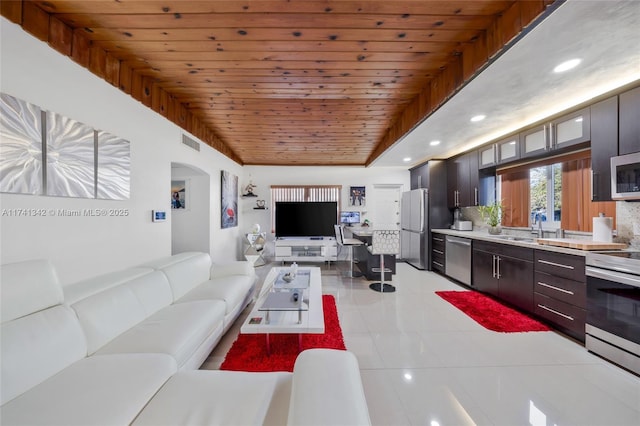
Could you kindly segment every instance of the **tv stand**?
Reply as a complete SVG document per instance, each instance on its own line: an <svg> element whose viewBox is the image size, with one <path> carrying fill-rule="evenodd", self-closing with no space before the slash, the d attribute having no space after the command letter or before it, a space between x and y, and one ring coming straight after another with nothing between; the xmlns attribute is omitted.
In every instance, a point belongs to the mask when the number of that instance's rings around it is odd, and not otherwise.
<svg viewBox="0 0 640 426"><path fill-rule="evenodd" d="M312 262L337 261L337 244L334 238L326 237L312 237L308 238L278 238L275 242L275 260L283 262Z"/></svg>

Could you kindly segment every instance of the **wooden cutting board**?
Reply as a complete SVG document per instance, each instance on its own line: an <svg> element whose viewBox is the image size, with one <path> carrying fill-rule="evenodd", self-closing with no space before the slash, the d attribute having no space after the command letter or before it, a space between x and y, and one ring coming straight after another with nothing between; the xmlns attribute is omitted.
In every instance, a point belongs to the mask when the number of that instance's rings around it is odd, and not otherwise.
<svg viewBox="0 0 640 426"><path fill-rule="evenodd" d="M543 245L547 245L563 247L582 250L608 250L623 249L627 248L627 244L621 243L613 243L564 238L541 238L536 240L536 242Z"/></svg>

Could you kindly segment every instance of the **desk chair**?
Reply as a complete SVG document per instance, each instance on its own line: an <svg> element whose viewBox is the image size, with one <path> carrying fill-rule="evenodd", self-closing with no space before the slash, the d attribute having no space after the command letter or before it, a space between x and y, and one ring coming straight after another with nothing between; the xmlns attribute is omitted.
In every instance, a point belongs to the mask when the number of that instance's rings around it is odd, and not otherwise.
<svg viewBox="0 0 640 426"><path fill-rule="evenodd" d="M351 238L344 239L344 230L342 225L334 225L337 243L342 247L348 247L349 251L350 271L345 271L344 276L353 278L363 276L359 271L355 271L353 267L354 263L353 258L353 246L360 246L364 244L364 242L357 239Z"/></svg>
<svg viewBox="0 0 640 426"><path fill-rule="evenodd" d="M372 255L380 255L380 268L372 268L372 271L377 272L379 271L381 275L381 282L377 283L373 283L368 287L372 290L385 293L390 292L395 292L396 288L392 285L384 283L384 278L385 272L392 272L391 270L384 267L384 255L397 255L400 251L400 230L374 230L372 234L372 244L368 248Z"/></svg>

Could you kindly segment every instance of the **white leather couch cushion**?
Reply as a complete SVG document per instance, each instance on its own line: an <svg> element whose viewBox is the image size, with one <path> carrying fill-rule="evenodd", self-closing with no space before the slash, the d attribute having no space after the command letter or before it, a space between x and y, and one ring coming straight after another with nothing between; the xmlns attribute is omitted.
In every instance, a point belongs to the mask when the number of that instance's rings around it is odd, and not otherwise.
<svg viewBox="0 0 640 426"><path fill-rule="evenodd" d="M31 260L27 261L2 265L0 269L0 281L2 296L0 302L0 315L2 323L42 310L55 305L61 304L63 300L63 293L53 266L48 260Z"/></svg>
<svg viewBox="0 0 640 426"><path fill-rule="evenodd" d="M370 420L364 392L362 385L357 359L351 352L325 349L311 349L302 352L296 360L294 367L294 375L291 393L291 398L287 425L370 425Z"/></svg>
<svg viewBox="0 0 640 426"><path fill-rule="evenodd" d="M140 411L169 377L176 372L176 363L171 357L161 354L128 354L124 355L92 356L79 361L2 407L0 422L5 425L129 425Z"/></svg>
<svg viewBox="0 0 640 426"><path fill-rule="evenodd" d="M242 275L256 278L255 270L254 266L250 262L246 261L232 261L222 264L212 264L210 272L210 278L212 279L236 275Z"/></svg>
<svg viewBox="0 0 640 426"><path fill-rule="evenodd" d="M226 277L205 281L175 302L188 302L196 300L220 300L225 302L225 314L231 313L245 300L254 283L253 277L244 275L231 275Z"/></svg>
<svg viewBox="0 0 640 426"><path fill-rule="evenodd" d="M68 308L62 306L63 293L53 266L50 262L43 260L33 260L2 265L0 269L1 319L2 317L0 348L1 369L0 386L0 398L2 405L78 360L86 356L86 342L74 313Z"/></svg>
<svg viewBox="0 0 640 426"><path fill-rule="evenodd" d="M169 258L161 259L155 262L146 264L143 266L150 266L162 271L165 273L172 289L174 301L179 299L198 285L210 279L211 259L209 254L203 253L189 252L172 256Z"/></svg>
<svg viewBox="0 0 640 426"><path fill-rule="evenodd" d="M74 312L68 307L60 305L2 324L1 333L1 403L3 404L42 382L70 365L86 356L87 351L85 339Z"/></svg>
<svg viewBox="0 0 640 426"><path fill-rule="evenodd" d="M110 288L117 286L147 274L154 270L149 267L137 267L118 271L112 272L83 280L63 287L65 303L72 304L82 299L86 298Z"/></svg>
<svg viewBox="0 0 640 426"><path fill-rule="evenodd" d="M222 333L225 305L223 301L205 300L169 305L122 334L116 337L96 352L96 354L135 353L162 353L170 355L177 361L178 367L182 367L204 342L213 339L218 339Z"/></svg>
<svg viewBox="0 0 640 426"><path fill-rule="evenodd" d="M154 313L167 306L172 302L172 293L164 273L153 271L114 287L104 282L103 277L98 280L106 285L107 289L74 303L72 307L76 312L87 337L88 351L90 355L121 334L135 326ZM91 281L84 282L92 288L96 288Z"/></svg>
<svg viewBox="0 0 640 426"><path fill-rule="evenodd" d="M170 425L282 425L286 424L290 393L292 374L285 372L263 373L253 373L197 370L179 372L167 382L135 421L133 425L147 425L151 426Z"/></svg>

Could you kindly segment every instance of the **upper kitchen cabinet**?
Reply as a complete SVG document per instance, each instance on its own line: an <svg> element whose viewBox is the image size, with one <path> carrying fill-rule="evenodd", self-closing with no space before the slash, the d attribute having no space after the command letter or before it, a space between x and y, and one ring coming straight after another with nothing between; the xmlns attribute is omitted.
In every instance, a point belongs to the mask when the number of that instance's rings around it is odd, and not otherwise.
<svg viewBox="0 0 640 426"><path fill-rule="evenodd" d="M558 149L590 141L590 108L585 108L570 114L562 117L551 122L550 128L551 134L551 141L552 149Z"/></svg>
<svg viewBox="0 0 640 426"><path fill-rule="evenodd" d="M619 155L624 155L640 151L640 87L635 88L619 95L619 142L618 140Z"/></svg>
<svg viewBox="0 0 640 426"><path fill-rule="evenodd" d="M610 158L618 155L618 97L614 96L610 98L597 103L591 106L591 153L592 183L592 201L611 201L611 173Z"/></svg>
<svg viewBox="0 0 640 426"><path fill-rule="evenodd" d="M520 158L520 152L519 135L515 134L510 137L501 140L495 143L479 148L478 153L479 169L483 169L510 162Z"/></svg>
<svg viewBox="0 0 640 426"><path fill-rule="evenodd" d="M501 164L516 160L520 158L520 152L519 135L515 135L504 139L496 143L497 164Z"/></svg>
<svg viewBox="0 0 640 426"><path fill-rule="evenodd" d="M474 150L454 158L447 160L447 192L448 206L452 208L476 206L491 203L495 198L495 174L493 169L479 170L479 159L480 151Z"/></svg>
<svg viewBox="0 0 640 426"><path fill-rule="evenodd" d="M585 108L520 133L519 137L520 141L520 152L522 158L537 156L551 151L568 147L582 143L587 143L590 139L590 112L589 108Z"/></svg>
<svg viewBox="0 0 640 426"><path fill-rule="evenodd" d="M490 144L490 145L479 148L478 152L479 164L479 169L482 169L496 166L497 162L496 151L496 144Z"/></svg>
<svg viewBox="0 0 640 426"><path fill-rule="evenodd" d="M447 170L448 204L449 208L476 206L479 202L478 151L474 150L454 158L447 161Z"/></svg>
<svg viewBox="0 0 640 426"><path fill-rule="evenodd" d="M548 124L537 126L526 131L521 132L519 136L521 148L521 156L526 157L538 155L546 152L549 150L548 135Z"/></svg>
<svg viewBox="0 0 640 426"><path fill-rule="evenodd" d="M413 189L429 188L429 166L428 162L418 166L410 169L410 187L413 191Z"/></svg>

